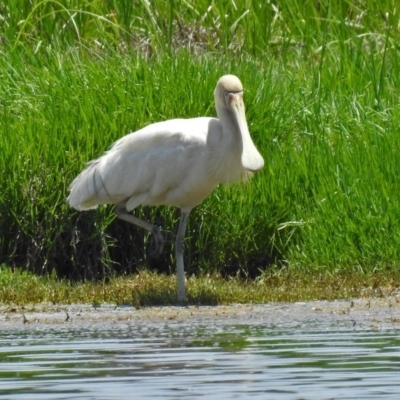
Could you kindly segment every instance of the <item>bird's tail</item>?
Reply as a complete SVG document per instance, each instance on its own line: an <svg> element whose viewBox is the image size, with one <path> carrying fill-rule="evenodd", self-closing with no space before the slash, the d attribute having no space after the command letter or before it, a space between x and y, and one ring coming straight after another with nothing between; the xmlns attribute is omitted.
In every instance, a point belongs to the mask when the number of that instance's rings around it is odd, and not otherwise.
<svg viewBox="0 0 400 400"><path fill-rule="evenodd" d="M101 178L97 171L98 159L89 163L85 169L76 177L69 187L70 193L67 199L67 203L72 207L78 210L86 210L98 208L98 205L102 203L98 195L101 188Z"/></svg>

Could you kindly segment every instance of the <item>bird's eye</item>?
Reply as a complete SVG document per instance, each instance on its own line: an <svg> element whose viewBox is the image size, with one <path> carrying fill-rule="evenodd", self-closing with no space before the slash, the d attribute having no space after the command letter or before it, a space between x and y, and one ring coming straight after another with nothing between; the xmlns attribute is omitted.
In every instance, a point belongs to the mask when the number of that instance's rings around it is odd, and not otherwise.
<svg viewBox="0 0 400 400"><path fill-rule="evenodd" d="M230 93L229 91L224 91L224 101L226 106L229 107L229 97L227 97L231 94Z"/></svg>

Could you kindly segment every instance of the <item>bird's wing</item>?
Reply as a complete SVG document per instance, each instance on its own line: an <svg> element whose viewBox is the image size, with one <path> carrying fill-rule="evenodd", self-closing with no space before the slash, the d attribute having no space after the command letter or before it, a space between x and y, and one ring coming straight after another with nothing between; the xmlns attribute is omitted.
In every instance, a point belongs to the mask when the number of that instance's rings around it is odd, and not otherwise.
<svg viewBox="0 0 400 400"><path fill-rule="evenodd" d="M72 183L68 201L71 206L81 210L95 208L100 204L117 204L138 196L139 204L155 204L162 201L163 194L180 184L190 169L196 167L199 159L205 151L210 118L202 118L169 120L150 125L136 132L127 135L119 140L101 157L89 163L79 176Z"/></svg>

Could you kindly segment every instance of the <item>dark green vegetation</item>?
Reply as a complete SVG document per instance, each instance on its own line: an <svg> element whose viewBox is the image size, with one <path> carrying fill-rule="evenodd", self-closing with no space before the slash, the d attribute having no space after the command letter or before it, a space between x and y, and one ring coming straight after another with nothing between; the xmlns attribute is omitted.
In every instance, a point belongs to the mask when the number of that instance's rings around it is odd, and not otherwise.
<svg viewBox="0 0 400 400"><path fill-rule="evenodd" d="M178 1L45 1L28 0L16 2L0 1L0 252L0 262L21 267L40 275L50 273L70 279L95 279L136 272L139 267L173 273L172 249L178 214L173 208L136 209L139 216L159 223L167 241L162 258L154 260L147 256L149 236L141 230L115 218L112 207L81 213L69 209L65 202L69 184L88 161L100 155L118 138L151 122L178 117L214 115L213 92L218 77L226 73L236 73L245 85L248 124L255 142L267 163L248 185L220 188L190 215L187 239L187 274L217 273L223 276L256 277L272 266L289 268L289 276L329 274L340 276L387 272L397 280L400 255L400 95L399 8L396 0L334 1Z"/></svg>

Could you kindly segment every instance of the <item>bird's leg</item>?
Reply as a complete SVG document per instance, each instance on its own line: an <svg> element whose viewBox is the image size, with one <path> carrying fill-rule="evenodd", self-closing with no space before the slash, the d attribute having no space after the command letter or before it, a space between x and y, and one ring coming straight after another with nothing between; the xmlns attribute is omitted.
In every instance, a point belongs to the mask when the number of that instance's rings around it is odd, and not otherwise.
<svg viewBox="0 0 400 400"><path fill-rule="evenodd" d="M186 302L185 286L184 263L184 254L185 246L184 242L187 223L190 211L189 212L185 212L181 210L181 217L177 234L175 244L175 251L177 272L178 286L178 302Z"/></svg>
<svg viewBox="0 0 400 400"><path fill-rule="evenodd" d="M163 237L158 227L148 222L138 218L131 214L126 211L125 205L116 205L116 213L119 218L123 220L131 223L135 225L143 228L152 233L154 241L154 248L150 254L155 258L161 255L163 249L164 241Z"/></svg>

